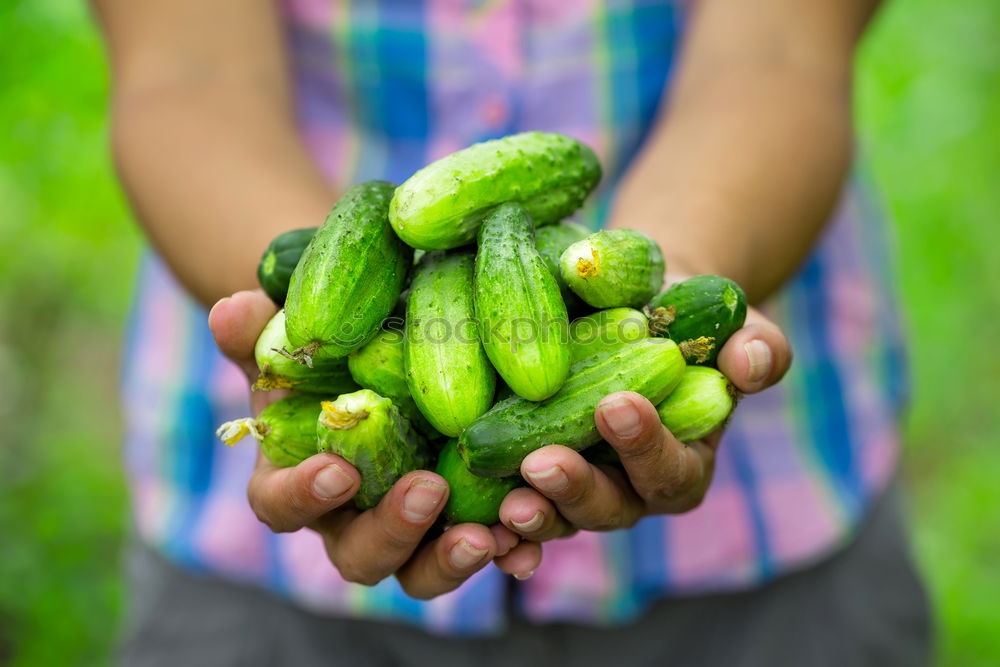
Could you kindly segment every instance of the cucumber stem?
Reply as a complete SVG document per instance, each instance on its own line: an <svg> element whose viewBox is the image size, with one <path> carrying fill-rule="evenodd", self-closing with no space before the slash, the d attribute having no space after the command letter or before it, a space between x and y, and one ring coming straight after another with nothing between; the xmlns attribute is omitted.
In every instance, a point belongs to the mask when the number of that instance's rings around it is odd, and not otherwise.
<svg viewBox="0 0 1000 667"><path fill-rule="evenodd" d="M253 436L256 440L261 441L270 433L270 427L265 423L252 418L245 418L227 422L218 427L216 434L227 446L233 446L248 434Z"/></svg>
<svg viewBox="0 0 1000 667"><path fill-rule="evenodd" d="M649 321L648 327L649 333L653 336L659 336L663 337L669 335L669 326L675 321L676 313L676 308L672 305L651 309L647 305L643 310Z"/></svg>
<svg viewBox="0 0 1000 667"><path fill-rule="evenodd" d="M697 363L702 363L706 361L715 346L714 337L701 336L697 338L683 341L678 344L681 352L685 359L693 359Z"/></svg>
<svg viewBox="0 0 1000 667"><path fill-rule="evenodd" d="M314 341L306 345L298 348L290 352L283 348L279 349L273 348L276 352L289 359L295 361L308 367L313 369L313 356L322 344L318 341Z"/></svg>
<svg viewBox="0 0 1000 667"><path fill-rule="evenodd" d="M321 426L333 430L349 430L354 428L362 421L368 418L370 414L368 410L364 409L354 412L349 409L345 410L341 410L331 401L324 401L321 403L322 411L319 420Z"/></svg>

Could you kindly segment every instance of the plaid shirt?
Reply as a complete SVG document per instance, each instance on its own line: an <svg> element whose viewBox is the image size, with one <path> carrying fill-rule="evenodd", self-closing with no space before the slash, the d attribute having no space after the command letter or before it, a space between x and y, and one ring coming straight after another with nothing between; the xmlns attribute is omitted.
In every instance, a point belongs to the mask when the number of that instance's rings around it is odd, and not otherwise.
<svg viewBox="0 0 1000 667"><path fill-rule="evenodd" d="M248 413L246 382L236 368L219 355L206 324L206 312L194 303L151 253L144 262L128 337L123 386L127 426L126 456L137 524L144 540L184 566L265 587L313 609L344 615L409 621L436 632L478 634L500 630L512 609L536 621L625 622L659 597L753 587L821 558L850 539L866 509L891 477L897 456L897 414L903 402L904 368L890 281L884 220L855 178L812 256L764 310L786 331L797 357L784 382L741 403L720 447L714 483L701 507L687 514L646 518L629 531L584 533L545 545L543 563L532 579L517 583L490 565L455 592L425 603L408 598L392 578L370 588L344 582L326 560L319 536L309 531L276 535L256 521L244 493L255 455L252 447L225 448L213 435L216 425ZM283 9L293 64L301 130L316 161L333 184L344 186L374 177L400 182L429 161L474 142L528 129L566 132L596 149L607 173L600 192L578 219L594 228L601 226L613 189L648 132L670 73L683 20L682 6L642 0L386 0L359 2L286 0Z"/></svg>

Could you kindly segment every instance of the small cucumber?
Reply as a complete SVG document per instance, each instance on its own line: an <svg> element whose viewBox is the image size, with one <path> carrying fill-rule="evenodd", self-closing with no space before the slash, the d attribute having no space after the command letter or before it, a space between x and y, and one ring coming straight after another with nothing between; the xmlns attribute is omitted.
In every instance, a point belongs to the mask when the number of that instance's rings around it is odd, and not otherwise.
<svg viewBox="0 0 1000 667"><path fill-rule="evenodd" d="M567 247L560 259L560 269L564 280L573 292L594 308L630 307L642 307L663 285L665 264L661 249L655 241L638 231L626 229L601 230Z"/></svg>
<svg viewBox="0 0 1000 667"><path fill-rule="evenodd" d="M387 220L388 205L394 189L391 183L372 181L351 187L337 203L306 249L292 276L286 303L286 331L291 344L299 348L292 353L307 365L314 359L342 358L361 346L373 336L398 299L412 261L412 250L400 241L393 232Z"/></svg>
<svg viewBox="0 0 1000 667"><path fill-rule="evenodd" d="M604 396L619 391L635 391L655 404L663 400L679 382L685 367L683 358L674 342L662 338L651 338L633 342L607 354L587 358L573 365L568 379L561 389L548 399L537 404L517 397L501 402L466 428L459 437L459 450L470 471L479 476L500 477L517 473L521 462L528 453L549 444L560 444L580 451L602 440L594 422L594 412L597 404Z"/></svg>
<svg viewBox="0 0 1000 667"><path fill-rule="evenodd" d="M390 399L403 416L407 418L418 431L430 438L436 438L441 436L427 420L420 411L410 394L406 379L404 359L404 339L402 331L389 331L380 332L364 346L350 355L347 360L351 377L362 387Z"/></svg>
<svg viewBox="0 0 1000 667"><path fill-rule="evenodd" d="M747 299L742 289L733 280L715 275L699 275L672 285L665 291L654 298L649 304L653 317L652 326L660 330L667 329L669 337L679 343L688 363L714 365L719 352L730 336L743 326L747 312Z"/></svg>
<svg viewBox="0 0 1000 667"><path fill-rule="evenodd" d="M443 511L445 518L453 523L473 522L488 525L496 524L499 520L499 509L506 495L513 489L524 485L523 479L518 475L501 478L485 478L474 475L468 469L458 453L457 440L451 439L445 445L439 455L435 471L447 481L450 489L448 500Z"/></svg>
<svg viewBox="0 0 1000 667"><path fill-rule="evenodd" d="M547 267L558 283L568 311L573 312L579 310L582 303L576 295L571 291L563 278L560 270L559 261L562 254L570 245L587 237L592 232L579 224L565 220L556 224L537 228L535 235L535 246L545 262Z"/></svg>
<svg viewBox="0 0 1000 667"><path fill-rule="evenodd" d="M716 369L700 366L688 366L675 390L662 402L656 408L662 422L679 441L687 443L706 436L725 424L737 403L738 392L723 374Z"/></svg>
<svg viewBox="0 0 1000 667"><path fill-rule="evenodd" d="M258 440L261 451L276 467L291 467L317 453L316 422L321 411L321 398L306 394L295 394L275 402L263 409L257 418L246 418L223 423L215 433L228 445L232 446L248 434Z"/></svg>
<svg viewBox="0 0 1000 667"><path fill-rule="evenodd" d="M526 132L473 145L449 155L419 170L397 189L389 211L389 218L398 235L411 247L428 250L457 248L474 240L481 222L489 210L501 203L515 201L524 206L538 226L560 220L578 209L600 179L601 171L597 158L589 147L567 136L552 133Z"/></svg>
<svg viewBox="0 0 1000 667"><path fill-rule="evenodd" d="M599 311L590 315L578 318L571 323L570 330L572 363L576 363L584 358L616 349L630 342L650 337L648 319L641 311L630 308L613 308Z"/></svg>
<svg viewBox="0 0 1000 667"><path fill-rule="evenodd" d="M556 392L566 379L570 363L567 311L556 283L534 245L533 224L525 209L515 203L501 204L485 218L479 233L474 282L474 299L481 341L488 357L502 378L516 394L532 401L542 400Z"/></svg>
<svg viewBox="0 0 1000 667"><path fill-rule="evenodd" d="M438 431L450 437L456 437L463 429L491 406L496 384L496 374L481 344L474 312L473 293L474 256L469 252L427 253L417 268L411 284L405 323L404 361L410 394L423 414Z"/></svg>
<svg viewBox="0 0 1000 667"><path fill-rule="evenodd" d="M426 442L414 430L389 399L380 396L369 390L364 389L353 393L341 395L334 401L324 401L317 422L313 424L314 438L318 439L319 451L336 453L349 461L360 473L361 485L353 501L360 510L374 507L399 479L408 472L428 466L430 455Z"/></svg>
<svg viewBox="0 0 1000 667"><path fill-rule="evenodd" d="M259 283L266 294L279 306L284 304L289 286L290 278L299 261L302 254L318 229L314 227L285 232L273 239L263 254L258 266L257 275Z"/></svg>
<svg viewBox="0 0 1000 667"><path fill-rule="evenodd" d="M253 390L293 389L306 392L336 395L358 389L348 369L347 361L343 359L317 360L311 368L303 365L291 358L286 350L290 348L285 329L285 310L279 310L271 319L260 334L255 346L255 357L259 372L258 380L251 386Z"/></svg>

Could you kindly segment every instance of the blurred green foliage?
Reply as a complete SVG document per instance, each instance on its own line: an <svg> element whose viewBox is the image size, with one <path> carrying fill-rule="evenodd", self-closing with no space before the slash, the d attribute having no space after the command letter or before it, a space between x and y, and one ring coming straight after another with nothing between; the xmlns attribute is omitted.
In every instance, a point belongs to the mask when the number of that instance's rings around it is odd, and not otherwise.
<svg viewBox="0 0 1000 667"><path fill-rule="evenodd" d="M18 665L92 664L106 661L123 607L118 553L127 530L126 495L120 467L117 357L140 239L114 181L106 147L106 68L98 37L82 3L36 0L0 4L0 33L6 37L0 68L0 248L0 420L6 445L0 449L0 662ZM1000 235L994 216L1000 207L1000 4L993 0L942 3L931 0L896 0L884 12L861 52L858 95L860 137L898 225L900 286L910 327L915 400L908 421L905 472L911 491L918 555L929 578L939 616L942 665L1000 664L1000 634L994 630L1000 606L998 507L1000 503L1000 416L994 406L999 397L1000 355L980 352L1000 337L1000 262L995 261Z"/></svg>

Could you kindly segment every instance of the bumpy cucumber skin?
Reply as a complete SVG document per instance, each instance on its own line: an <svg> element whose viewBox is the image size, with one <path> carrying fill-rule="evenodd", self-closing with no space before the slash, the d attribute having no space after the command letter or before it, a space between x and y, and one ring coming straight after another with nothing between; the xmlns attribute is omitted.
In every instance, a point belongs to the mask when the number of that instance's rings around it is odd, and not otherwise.
<svg viewBox="0 0 1000 667"><path fill-rule="evenodd" d="M578 209L600 179L601 169L595 154L589 147L567 136L552 133L526 132L472 145L445 157L419 170L398 188L390 206L389 219L400 238L413 247L427 250L456 248L475 240L478 227L489 210L501 203L515 201L523 205L538 226L560 220Z"/></svg>
<svg viewBox="0 0 1000 667"><path fill-rule="evenodd" d="M262 256L258 265L257 274L259 283L264 291L277 305L282 306L286 298L291 276L300 259L302 254L316 232L317 228L313 227L288 231L273 239Z"/></svg>
<svg viewBox="0 0 1000 667"><path fill-rule="evenodd" d="M321 411L321 398L313 395L303 394L295 394L275 402L263 409L256 419L259 424L264 424L267 432L259 443L260 449L272 464L278 467L291 467L317 453L316 422Z"/></svg>
<svg viewBox="0 0 1000 667"><path fill-rule="evenodd" d="M481 340L488 357L502 378L515 393L528 400L539 401L551 396L565 381L570 366L569 325L567 311L557 284L534 245L532 220L520 205L510 203L500 205L486 217L479 232L474 281L474 299Z"/></svg>
<svg viewBox="0 0 1000 667"><path fill-rule="evenodd" d="M360 509L368 509L375 506L399 479L408 472L426 467L430 458L427 444L401 415L391 400L364 389L354 393L342 395L335 400L322 403L322 409L313 425L313 432L319 451L336 453L351 463L361 475L361 484L354 498L355 505Z"/></svg>
<svg viewBox="0 0 1000 667"><path fill-rule="evenodd" d="M631 307L638 308L646 304L663 286L665 264L661 249L655 241L638 231L627 229L601 230L568 247L560 258L560 270L564 280L573 292L590 305L596 308Z"/></svg>
<svg viewBox="0 0 1000 667"><path fill-rule="evenodd" d="M499 509L506 495L512 490L525 484L519 475L501 478L485 478L477 476L470 472L458 453L457 440L451 438L440 451L435 471L447 481L450 489L448 500L443 510L444 517L454 524L470 522L491 525L499 522Z"/></svg>
<svg viewBox="0 0 1000 667"><path fill-rule="evenodd" d="M520 398L512 398L501 402L466 428L459 437L459 451L471 472L479 476L500 477L515 474L526 454L549 444L560 444L580 451L600 441L601 437L594 423L594 413L597 403L606 395L619 391L635 391L656 404L663 400L679 382L685 367L683 358L676 344L666 339L650 338L631 343L605 355L589 357L571 366L569 378L560 390L547 400L535 404Z"/></svg>
<svg viewBox="0 0 1000 667"><path fill-rule="evenodd" d="M687 443L704 437L724 425L735 407L737 394L735 389L723 374L715 369L702 366L688 366L679 384L667 398L656 407L662 422L679 441Z"/></svg>
<svg viewBox="0 0 1000 667"><path fill-rule="evenodd" d="M285 310L279 310L266 325L255 345L255 358L259 371L259 376L252 388L256 390L291 389L307 392L332 395L356 391L359 387L351 377L346 359L317 360L311 368L283 355L280 351L290 349L285 329Z"/></svg>
<svg viewBox="0 0 1000 667"><path fill-rule="evenodd" d="M388 205L394 190L392 184L382 181L371 181L352 187L337 203L306 249L292 276L286 303L286 330L291 345L299 347L309 346L312 359L343 357L360 347L376 333L382 320L390 313L400 294L412 262L412 250L398 239L387 220Z"/></svg>
<svg viewBox="0 0 1000 667"><path fill-rule="evenodd" d="M535 246L550 272L556 280L558 284L568 311L572 313L579 310L583 303L569 288L562 276L559 264L560 256L570 245L585 238L590 235L591 231L582 225L565 220L555 224L538 228L535 234Z"/></svg>
<svg viewBox="0 0 1000 667"><path fill-rule="evenodd" d="M348 357L347 362L353 380L362 387L390 399L403 416L407 418L418 431L430 438L437 438L441 435L427 420L420 411L410 394L406 379L404 359L404 340L402 331L381 331L371 341Z"/></svg>
<svg viewBox="0 0 1000 667"><path fill-rule="evenodd" d="M617 349L630 342L650 337L647 318L641 311L630 308L613 308L599 311L590 315L578 318L570 324L571 362L575 363L587 357Z"/></svg>
<svg viewBox="0 0 1000 667"><path fill-rule="evenodd" d="M741 287L730 279L714 275L699 275L674 284L653 299L648 306L653 309L662 307L673 312L673 321L668 325L669 337L679 343L704 337L711 338L711 348L703 360L688 357L688 363L697 363L713 366L721 349L730 336L743 326L747 312L747 299Z"/></svg>
<svg viewBox="0 0 1000 667"><path fill-rule="evenodd" d="M410 394L423 414L434 427L444 435L455 437L469 424L491 407L496 384L496 374L481 344L474 312L473 293L474 256L469 252L428 253L417 268L410 289L405 326L404 361Z"/></svg>

